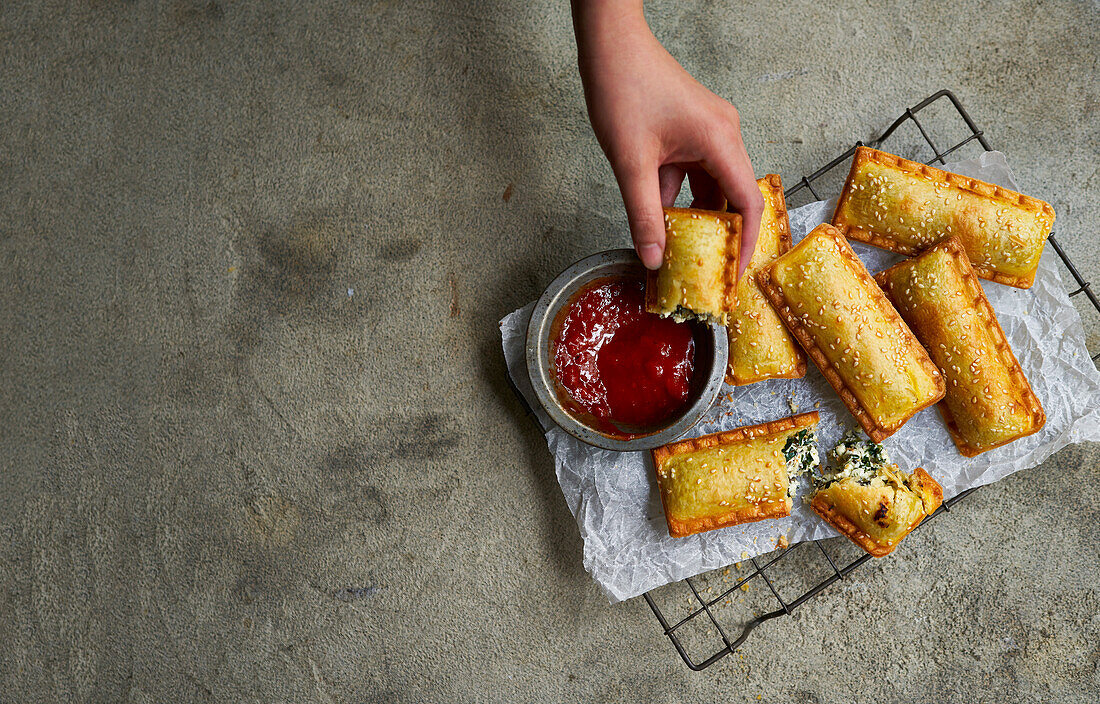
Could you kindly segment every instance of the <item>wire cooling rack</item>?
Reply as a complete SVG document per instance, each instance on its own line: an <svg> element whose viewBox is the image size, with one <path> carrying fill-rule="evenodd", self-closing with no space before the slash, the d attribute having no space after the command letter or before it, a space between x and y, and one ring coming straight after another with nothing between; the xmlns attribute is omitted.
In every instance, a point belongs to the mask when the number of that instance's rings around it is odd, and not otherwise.
<svg viewBox="0 0 1100 704"><path fill-rule="evenodd" d="M689 668L701 671L737 649L761 623L790 614L836 582L844 579L871 558L843 538L799 543L768 555L748 559L732 568L743 568L745 576L731 575L731 568L711 572L657 588L643 595L668 638ZM985 151L993 149L952 91L942 90L907 110L870 144L918 162L945 164L948 155L966 158L961 149ZM788 207L794 207L839 193L858 143L785 191ZM1053 234L1047 238L1076 285L1070 296L1085 295L1090 306L1100 313L1100 302ZM771 611L747 610L742 593L750 589L754 579L764 583L766 590L757 589L755 596L763 595ZM976 489L967 490L945 501L934 514L920 524L918 531L954 506ZM509 377L514 392L529 414L536 417ZM953 145L941 150L939 144ZM1100 359L1100 352L1091 357Z"/></svg>
<svg viewBox="0 0 1100 704"><path fill-rule="evenodd" d="M702 670L734 651L764 622L790 614L836 582L844 579L872 557L864 552L849 560L831 556L826 544L834 551L845 549L843 538L800 543L786 549L741 563L745 575L729 579L730 570L693 577L653 590L643 596L678 653L691 670ZM987 151L993 148L954 94L943 89L905 112L869 145L882 148L890 139L888 151L930 164L946 164L945 158L970 145ZM784 191L789 205L794 200L818 200L838 194L855 149L864 143L860 142ZM744 608L742 594L754 579L763 582L780 607L744 620L732 621L725 612ZM1084 294L1093 308L1100 314L1100 302L1052 233L1048 240L1077 286L1069 296ZM967 490L945 501L917 530L948 511L976 489ZM825 578L806 580L806 572L816 569L817 574L825 573ZM684 600L684 584L690 592ZM782 593L796 594L784 600ZM797 563L792 571L786 563ZM952 144L941 151L940 144Z"/></svg>

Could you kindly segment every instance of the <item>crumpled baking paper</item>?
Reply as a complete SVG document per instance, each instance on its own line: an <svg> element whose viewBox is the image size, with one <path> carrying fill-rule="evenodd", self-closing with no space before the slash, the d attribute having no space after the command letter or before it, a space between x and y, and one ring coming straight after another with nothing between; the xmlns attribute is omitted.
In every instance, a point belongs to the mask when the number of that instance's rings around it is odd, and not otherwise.
<svg viewBox="0 0 1100 704"><path fill-rule="evenodd" d="M648 452L621 453L592 447L573 438L550 421L537 402L525 365L525 338L533 303L505 317L500 323L504 351L510 375L543 426L562 492L584 538L583 564L613 604L663 585L773 550L780 534L792 543L836 536L837 532L815 515L803 501L809 482L802 478L790 517L735 526L680 539L669 537ZM1100 442L1100 376L1086 349L1082 322L1063 285L1057 254L1048 246L1043 253L1034 285L1026 291L982 280L983 286L1012 347L1045 410L1047 423L1041 432L970 459L958 453L935 406L919 413L884 443L890 457L906 472L922 465L943 487L946 498L1035 466L1066 445L1088 440ZM771 420L810 410L820 411L819 448L824 454L855 421L812 362L804 380L769 380L742 387L724 387L718 402L685 438ZM947 170L1017 189L1003 154L988 151L979 158L947 165ZM830 219L836 200L815 202L790 212L791 235L797 243L811 228ZM853 241L853 247L873 274L902 259L897 255Z"/></svg>

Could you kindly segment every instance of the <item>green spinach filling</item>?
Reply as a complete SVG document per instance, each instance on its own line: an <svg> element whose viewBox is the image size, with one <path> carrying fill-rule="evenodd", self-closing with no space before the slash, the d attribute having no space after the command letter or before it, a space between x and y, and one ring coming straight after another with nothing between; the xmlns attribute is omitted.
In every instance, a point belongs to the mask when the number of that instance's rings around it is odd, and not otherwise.
<svg viewBox="0 0 1100 704"><path fill-rule="evenodd" d="M797 486L798 479L802 474L810 473L818 467L820 460L816 445L817 439L815 430L806 428L788 437L782 452L786 463L789 480L787 493L788 497L793 497Z"/></svg>
<svg viewBox="0 0 1100 704"><path fill-rule="evenodd" d="M678 305L671 313L662 313L661 317L670 317L677 322L683 322L698 321L709 324L724 324L720 317L707 313L698 313L682 305Z"/></svg>
<svg viewBox="0 0 1100 704"><path fill-rule="evenodd" d="M883 468L889 465L889 459L883 446L870 440L862 440L857 431L853 430L844 435L830 454L835 467L828 472L820 474L814 478L815 484L822 487L847 478L854 478L863 486L869 485L874 477L878 475Z"/></svg>

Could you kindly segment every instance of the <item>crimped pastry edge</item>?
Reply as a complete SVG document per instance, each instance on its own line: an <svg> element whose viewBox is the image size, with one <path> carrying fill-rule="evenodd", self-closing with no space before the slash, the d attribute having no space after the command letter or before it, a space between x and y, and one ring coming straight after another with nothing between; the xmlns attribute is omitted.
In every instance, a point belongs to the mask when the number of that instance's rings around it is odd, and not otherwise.
<svg viewBox="0 0 1100 704"><path fill-rule="evenodd" d="M720 317L709 313L702 314L692 311L701 322L724 325L728 323L729 315L736 305L736 290L739 261L742 220L740 214L692 208L671 208L663 208L663 213L688 214L695 213L712 217L716 217L727 224L726 250L726 265L723 275L723 310ZM664 317L668 314L657 313L660 308L657 289L659 269L646 271L645 300L645 307L647 311L656 313Z"/></svg>
<svg viewBox="0 0 1100 704"><path fill-rule="evenodd" d="M824 223L814 228L803 242L819 230L833 238L838 243L840 256L850 263L855 264L857 277L872 289L872 295L881 304L885 304L885 311L888 319L897 324L909 334L911 349L919 350L918 361L937 381L938 394L929 401L916 408L895 426L889 427L878 424L864 407L835 367L831 364L810 333L793 312L772 277L772 272L779 258L757 272L757 280L761 290L781 319L804 349L870 438L876 442L881 442L899 429L917 413L941 400L947 388L938 369L864 266L840 231L829 223Z"/></svg>
<svg viewBox="0 0 1100 704"><path fill-rule="evenodd" d="M925 489L932 493L932 501L935 505L930 508L921 494L913 491L921 500L923 515L904 532L897 540L886 543L878 543L857 526L819 491L815 492L811 501L811 509L846 537L866 552L877 558L883 557L891 553L904 538L939 507L942 502L942 487L922 468L918 467L910 475L910 485L915 480Z"/></svg>
<svg viewBox="0 0 1100 704"><path fill-rule="evenodd" d="M909 256L917 254L921 249L906 245L889 236L879 234L871 230L849 224L843 218L842 211L852 192L855 177L861 165L870 162L895 168L906 173L917 173L960 190L1022 208L1032 213L1049 215L1051 219L1050 226L1043 235L1045 240L1053 227L1055 216L1053 208L1045 201L976 179L956 174L865 146L856 148L849 174L836 205L831 222L844 236L877 247ZM988 267L972 264L978 277L1018 288L1030 288L1034 281L1035 271L1029 276L1012 276L998 272Z"/></svg>
<svg viewBox="0 0 1100 704"><path fill-rule="evenodd" d="M916 264L919 259L936 251L943 251L949 256L958 268L965 285L969 300L992 335L997 352L1013 381L1019 401L1026 407L1032 418L1032 429L991 446L982 448L971 444L964 438L954 417L945 400L938 403L938 409L956 446L962 456L973 457L987 451L998 448L1039 431L1045 424L1045 411L1025 375L984 292L960 239L954 235L932 246L916 258L904 261L875 275L876 280L888 297L892 299L892 275Z"/></svg>
<svg viewBox="0 0 1100 704"><path fill-rule="evenodd" d="M743 441L811 427L819 422L819 413L814 411L772 421L674 442L651 450L655 474L659 489L662 483L660 471L662 463L675 455L732 444ZM665 502L663 491L659 491L669 533L673 537L683 537L724 527L771 518L785 517L790 514L791 500L770 508L755 506L740 508L720 515L681 520L671 515Z"/></svg>
<svg viewBox="0 0 1100 704"><path fill-rule="evenodd" d="M766 184L776 203L777 218L783 223L780 229L777 258L791 250L792 242L789 220L781 177L776 174L767 174L756 182L760 184ZM731 356L727 364L725 382L731 386L743 386L772 379L790 379L803 378L807 371L806 358L799 345L795 345L795 351L797 359L793 368L788 372L780 374L754 375L738 375L734 368L735 362ZM760 286L753 278L752 284ZM752 272L746 272L747 276L752 276ZM727 343L730 335L727 331Z"/></svg>

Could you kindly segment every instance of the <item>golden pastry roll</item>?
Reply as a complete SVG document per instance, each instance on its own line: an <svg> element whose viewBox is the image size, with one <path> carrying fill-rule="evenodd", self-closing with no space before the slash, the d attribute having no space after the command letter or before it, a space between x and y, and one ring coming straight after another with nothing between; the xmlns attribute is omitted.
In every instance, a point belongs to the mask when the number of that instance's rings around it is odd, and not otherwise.
<svg viewBox="0 0 1100 704"><path fill-rule="evenodd" d="M942 399L945 393L943 376L894 309L840 232L829 224L819 225L796 246L757 273L758 284L779 316L870 437L878 442L896 432L912 415Z"/></svg>
<svg viewBox="0 0 1100 704"><path fill-rule="evenodd" d="M1056 219L1053 208L1045 202L983 181L947 172L867 147L858 147L848 177L831 221L846 237L910 256L948 237L958 236L979 277L1019 288L1027 288L1032 285L1044 245Z"/></svg>
<svg viewBox="0 0 1100 704"><path fill-rule="evenodd" d="M817 514L873 557L882 557L892 552L901 540L942 504L942 487L922 468L918 468L910 476L900 472L895 464L881 468L869 481L850 476L830 483L815 492L810 505Z"/></svg>
<svg viewBox="0 0 1100 704"><path fill-rule="evenodd" d="M739 214L686 208L665 208L666 239L663 262L658 271L648 271L646 286L646 307L648 311L680 321L696 319L709 323L726 324L736 305L738 263L740 254L741 218Z"/></svg>
<svg viewBox="0 0 1100 704"><path fill-rule="evenodd" d="M813 443L813 433L801 433L816 426L819 413L812 412L757 425L744 427L665 445L652 451L658 485L670 535L680 537L738 524L789 515L792 503L789 472L801 473L806 452L791 452L787 442L796 437L800 443ZM791 454L790 469L784 450Z"/></svg>
<svg viewBox="0 0 1100 704"><path fill-rule="evenodd" d="M970 263L960 239L952 236L913 259L905 261L876 275L876 279L943 374L946 382L946 395L938 406L960 454L971 457L1039 431L1045 423L1045 413L1011 349Z"/></svg>
<svg viewBox="0 0 1100 704"><path fill-rule="evenodd" d="M802 378L806 372L806 361L804 355L761 292L755 280L755 271L791 249L791 238L782 183L779 175L768 175L757 181L765 203L757 244L745 276L738 282L736 307L730 319L727 329L729 352L726 381L733 386L744 385L768 379L783 378Z"/></svg>

